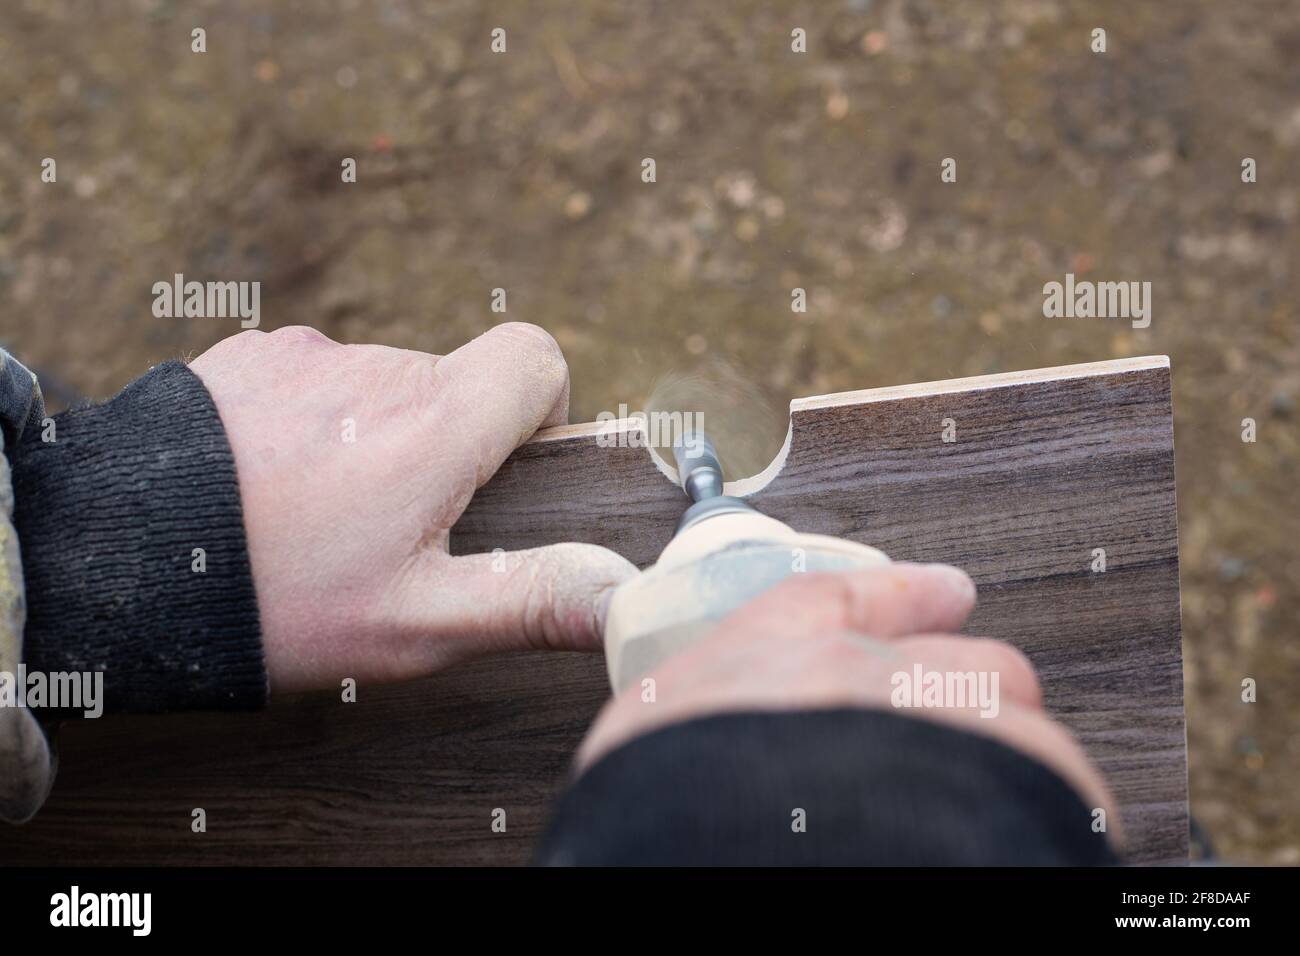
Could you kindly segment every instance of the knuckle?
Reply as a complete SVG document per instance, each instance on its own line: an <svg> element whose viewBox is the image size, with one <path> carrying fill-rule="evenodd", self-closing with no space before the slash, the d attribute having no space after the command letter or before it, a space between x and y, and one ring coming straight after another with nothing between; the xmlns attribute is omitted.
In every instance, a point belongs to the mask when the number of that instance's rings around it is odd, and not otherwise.
<svg viewBox="0 0 1300 956"><path fill-rule="evenodd" d="M519 627L525 644L532 649L549 649L557 646L555 613L549 581L534 553L524 552L516 556L521 563L512 576L511 587L516 590L503 610L509 622L506 627Z"/></svg>
<svg viewBox="0 0 1300 956"><path fill-rule="evenodd" d="M400 386L405 394L410 395L416 409L427 407L434 403L445 387L445 381L441 372L439 359L431 357L409 361L400 369Z"/></svg>
<svg viewBox="0 0 1300 956"><path fill-rule="evenodd" d="M266 332L256 329L249 329L238 333L225 340L233 345L246 348L255 347L267 336Z"/></svg>
<svg viewBox="0 0 1300 956"><path fill-rule="evenodd" d="M298 325L280 327L269 333L270 337L278 342L291 343L329 343L333 341L317 330L309 326Z"/></svg>

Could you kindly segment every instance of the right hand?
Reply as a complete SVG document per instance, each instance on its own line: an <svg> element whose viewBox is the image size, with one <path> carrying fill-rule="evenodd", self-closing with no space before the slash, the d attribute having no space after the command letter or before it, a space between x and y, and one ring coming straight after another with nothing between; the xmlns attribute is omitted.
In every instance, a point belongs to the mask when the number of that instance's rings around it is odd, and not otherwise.
<svg viewBox="0 0 1300 956"><path fill-rule="evenodd" d="M1112 839L1118 842L1118 813L1105 783L1072 736L1044 712L1041 689L1032 665L1021 652L1005 642L954 635L975 605L975 585L964 572L948 566L898 563L861 571L794 576L724 619L710 636L655 669L655 703L642 702L639 681L606 705L579 752L578 767L583 768L632 738L669 724L721 712L847 708L891 710L892 676L919 663L924 671L997 672L1000 678L997 716L983 717L976 708L910 708L897 713L948 724L957 729L987 735L1046 765L1074 787L1089 807L1106 807Z"/></svg>

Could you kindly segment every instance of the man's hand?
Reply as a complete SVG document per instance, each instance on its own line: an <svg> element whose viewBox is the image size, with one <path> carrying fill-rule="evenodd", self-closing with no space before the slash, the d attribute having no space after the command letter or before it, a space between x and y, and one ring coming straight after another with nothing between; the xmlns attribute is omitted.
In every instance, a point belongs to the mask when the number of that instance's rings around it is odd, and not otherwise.
<svg viewBox="0 0 1300 956"><path fill-rule="evenodd" d="M539 428L567 422L569 386L567 366L553 338L537 327L511 322L497 327L445 357L375 345L341 345L306 327L244 332L217 344L190 365L208 388L224 423L236 462L268 669L274 692L337 686L341 677L380 682L419 677L457 659L484 652L516 648L599 649L608 591L634 573L634 566L608 549L567 543L510 555L494 571L492 554L452 558L448 552L449 531L472 497L511 452Z"/></svg>
<svg viewBox="0 0 1300 956"><path fill-rule="evenodd" d="M1029 659L1006 642L954 635L975 605L975 586L966 574L949 566L896 564L857 572L795 576L727 617L709 637L654 670L655 701L643 702L639 682L610 702L594 724L577 758L580 769L634 737L669 724L721 712L803 710L849 707L882 710L945 723L968 732L985 734L1043 763L1072 785L1090 807L1107 807L1113 839L1118 837L1118 815L1104 782L1070 734L1044 712L1040 685ZM894 674L912 674L916 663L926 672L997 672L999 696L996 717L982 717L978 707L893 708Z"/></svg>

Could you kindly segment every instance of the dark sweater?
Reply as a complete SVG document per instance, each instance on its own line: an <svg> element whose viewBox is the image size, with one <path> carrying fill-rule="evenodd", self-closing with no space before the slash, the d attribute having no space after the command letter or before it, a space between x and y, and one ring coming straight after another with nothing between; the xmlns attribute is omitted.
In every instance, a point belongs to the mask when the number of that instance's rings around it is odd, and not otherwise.
<svg viewBox="0 0 1300 956"><path fill-rule="evenodd" d="M248 556L234 459L215 406L202 382L182 363L171 362L157 367L106 403L72 410L55 417L56 441L43 443L39 429L28 429L11 456L15 501L14 522L20 542L28 608L24 647L28 669L46 671L103 671L106 712L251 708L264 704L268 691L256 598ZM203 549L204 571L195 571L194 549Z"/></svg>
<svg viewBox="0 0 1300 956"><path fill-rule="evenodd" d="M543 865L1096 865L1118 863L1103 834L1093 832L1091 810L1061 778L1037 762L993 740L918 718L884 711L836 710L719 714L667 727L624 744L589 768L562 796L536 858Z"/></svg>
<svg viewBox="0 0 1300 956"><path fill-rule="evenodd" d="M537 857L548 864L1091 864L1116 862L1103 837L1092 832L1090 812L1069 786L1039 763L990 740L899 714L850 710L716 715L661 729L621 746L580 777L563 797ZM249 563L234 460L217 411L200 380L182 364L158 366L106 404L72 410L56 418L57 441L44 444L40 429L28 429L10 453L28 607L24 661L31 671L103 670L108 712L258 707L268 697L257 602ZM193 570L197 548L204 550L205 571Z"/></svg>

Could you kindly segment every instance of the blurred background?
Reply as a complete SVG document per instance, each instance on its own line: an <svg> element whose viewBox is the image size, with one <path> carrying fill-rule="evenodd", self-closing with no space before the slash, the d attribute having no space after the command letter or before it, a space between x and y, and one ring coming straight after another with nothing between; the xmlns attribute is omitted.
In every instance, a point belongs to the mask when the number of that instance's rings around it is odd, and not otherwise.
<svg viewBox="0 0 1300 956"><path fill-rule="evenodd" d="M1192 812L1226 859L1300 865L1300 520L1296 504L1300 231L1300 5L1286 0L1135 2L860 0L805 2L323 2L4 2L0 10L0 344L39 372L52 406L108 396L156 362L194 355L239 328L237 319L154 319L152 284L181 271L189 279L260 280L262 329L306 323L343 342L373 342L443 353L506 318L543 324L562 344L573 375L572 420L645 405L665 385L719 398L705 416L736 417L750 471L760 470L781 446L790 397L1145 354L1169 354L1173 365ZM1086 279L1151 281L1154 321L1143 331L1122 320L1045 320L1041 286L1069 272ZM958 183L940 183L942 158L958 159ZM341 183L342 158L358 160L358 183ZM508 290L508 314L489 310L494 287ZM1241 703L1242 678L1258 681L1258 703ZM57 184L41 183L42 158L57 159ZM1257 160L1258 183L1241 183L1242 158ZM791 313L792 288L807 289L807 313ZM1242 418L1257 420L1258 442L1241 442ZM1107 30L1107 53L1090 52L1093 28ZM507 53L491 53L490 32L506 29ZM207 30L207 53L191 53L193 28ZM808 53L791 53L793 28L806 30ZM657 183L641 182L642 158L656 159Z"/></svg>

